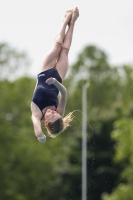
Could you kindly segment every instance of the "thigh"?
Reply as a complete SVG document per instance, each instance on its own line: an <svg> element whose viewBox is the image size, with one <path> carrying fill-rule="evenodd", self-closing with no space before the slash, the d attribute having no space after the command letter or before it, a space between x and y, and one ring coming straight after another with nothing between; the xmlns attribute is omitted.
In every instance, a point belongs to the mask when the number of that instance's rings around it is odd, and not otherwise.
<svg viewBox="0 0 133 200"><path fill-rule="evenodd" d="M65 77L68 70L68 63L69 65L68 56L68 50L64 49L62 49L60 53L60 55L56 64L56 68L58 72L62 79L62 81Z"/></svg>
<svg viewBox="0 0 133 200"><path fill-rule="evenodd" d="M59 56L61 49L61 45L59 43L55 43L52 49L45 57L41 67L41 71L44 71L49 69L55 67L55 66L57 62L57 60Z"/></svg>

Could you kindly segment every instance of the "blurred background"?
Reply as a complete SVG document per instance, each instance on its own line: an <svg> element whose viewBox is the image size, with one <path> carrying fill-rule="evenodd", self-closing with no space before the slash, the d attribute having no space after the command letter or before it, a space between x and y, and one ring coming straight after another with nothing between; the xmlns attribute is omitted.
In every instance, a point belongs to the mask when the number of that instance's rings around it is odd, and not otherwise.
<svg viewBox="0 0 133 200"><path fill-rule="evenodd" d="M17 200L81 200L82 176L82 160L81 156L82 146L82 87L88 80L90 85L87 91L87 196L87 200L133 200L133 149L132 145L133 141L133 106L132 102L133 80L133 24L132 26L133 11L132 0L112 0L75 1L60 1L24 0L0 0L0 22L1 26L0 35L0 167L0 199ZM69 128L56 139L47 138L47 142L42 144L37 141L33 131L31 117L30 104L36 81L36 77L44 57L53 44L56 35L62 22L66 10L76 7L77 5L80 11L80 16L76 23L72 45L69 55L70 61L70 66L68 74L63 83L68 90L68 100L65 114L76 109L74 120ZM44 134L47 134L45 128L43 127Z"/></svg>

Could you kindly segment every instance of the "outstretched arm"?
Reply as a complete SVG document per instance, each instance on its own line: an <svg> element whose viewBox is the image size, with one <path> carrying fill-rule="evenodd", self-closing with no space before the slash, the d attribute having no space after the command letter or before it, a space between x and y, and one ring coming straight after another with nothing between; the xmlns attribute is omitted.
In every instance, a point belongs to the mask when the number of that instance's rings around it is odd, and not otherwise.
<svg viewBox="0 0 133 200"><path fill-rule="evenodd" d="M31 118L33 123L34 131L34 132L36 136L40 142L45 142L46 141L46 137L43 133L41 128L41 124L40 120L42 113L41 115L41 111L39 112L38 108L32 101L31 106L31 110L32 114Z"/></svg>
<svg viewBox="0 0 133 200"><path fill-rule="evenodd" d="M60 97L59 104L57 110L58 113L62 116L63 116L65 109L67 98L67 89L59 82L54 78L50 77L52 78L47 79L46 82L46 83L50 85L53 84L57 87L60 92Z"/></svg>
<svg viewBox="0 0 133 200"><path fill-rule="evenodd" d="M43 133L41 127L41 123L38 117L33 114L32 114L31 118L33 123L34 128L34 132L37 138L40 142L45 142L46 141L46 137Z"/></svg>
<svg viewBox="0 0 133 200"><path fill-rule="evenodd" d="M46 140L46 136L43 134L41 126L41 123L38 117L33 114L32 114L31 118L33 123L34 128L34 132L36 136L40 143L41 142L45 142Z"/></svg>

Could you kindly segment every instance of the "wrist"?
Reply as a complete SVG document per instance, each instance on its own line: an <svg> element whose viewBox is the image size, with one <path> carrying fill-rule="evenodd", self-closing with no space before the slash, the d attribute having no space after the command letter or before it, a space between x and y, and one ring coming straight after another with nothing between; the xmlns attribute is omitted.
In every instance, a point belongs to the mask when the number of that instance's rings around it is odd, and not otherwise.
<svg viewBox="0 0 133 200"><path fill-rule="evenodd" d="M56 78L53 78L53 83L55 86L59 83L58 82Z"/></svg>

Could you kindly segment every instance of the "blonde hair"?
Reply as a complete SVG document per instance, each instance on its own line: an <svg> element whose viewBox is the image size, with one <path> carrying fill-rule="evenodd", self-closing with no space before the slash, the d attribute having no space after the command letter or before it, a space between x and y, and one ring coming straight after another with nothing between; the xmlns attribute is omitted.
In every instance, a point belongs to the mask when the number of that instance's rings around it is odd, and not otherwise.
<svg viewBox="0 0 133 200"><path fill-rule="evenodd" d="M59 134L65 130L66 130L66 128L70 126L70 121L71 123L74 117L73 114L74 110L73 112L70 112L67 116L63 118L61 117L54 122L53 123L51 122L50 121L46 127L47 131L49 136L53 138L57 137Z"/></svg>

